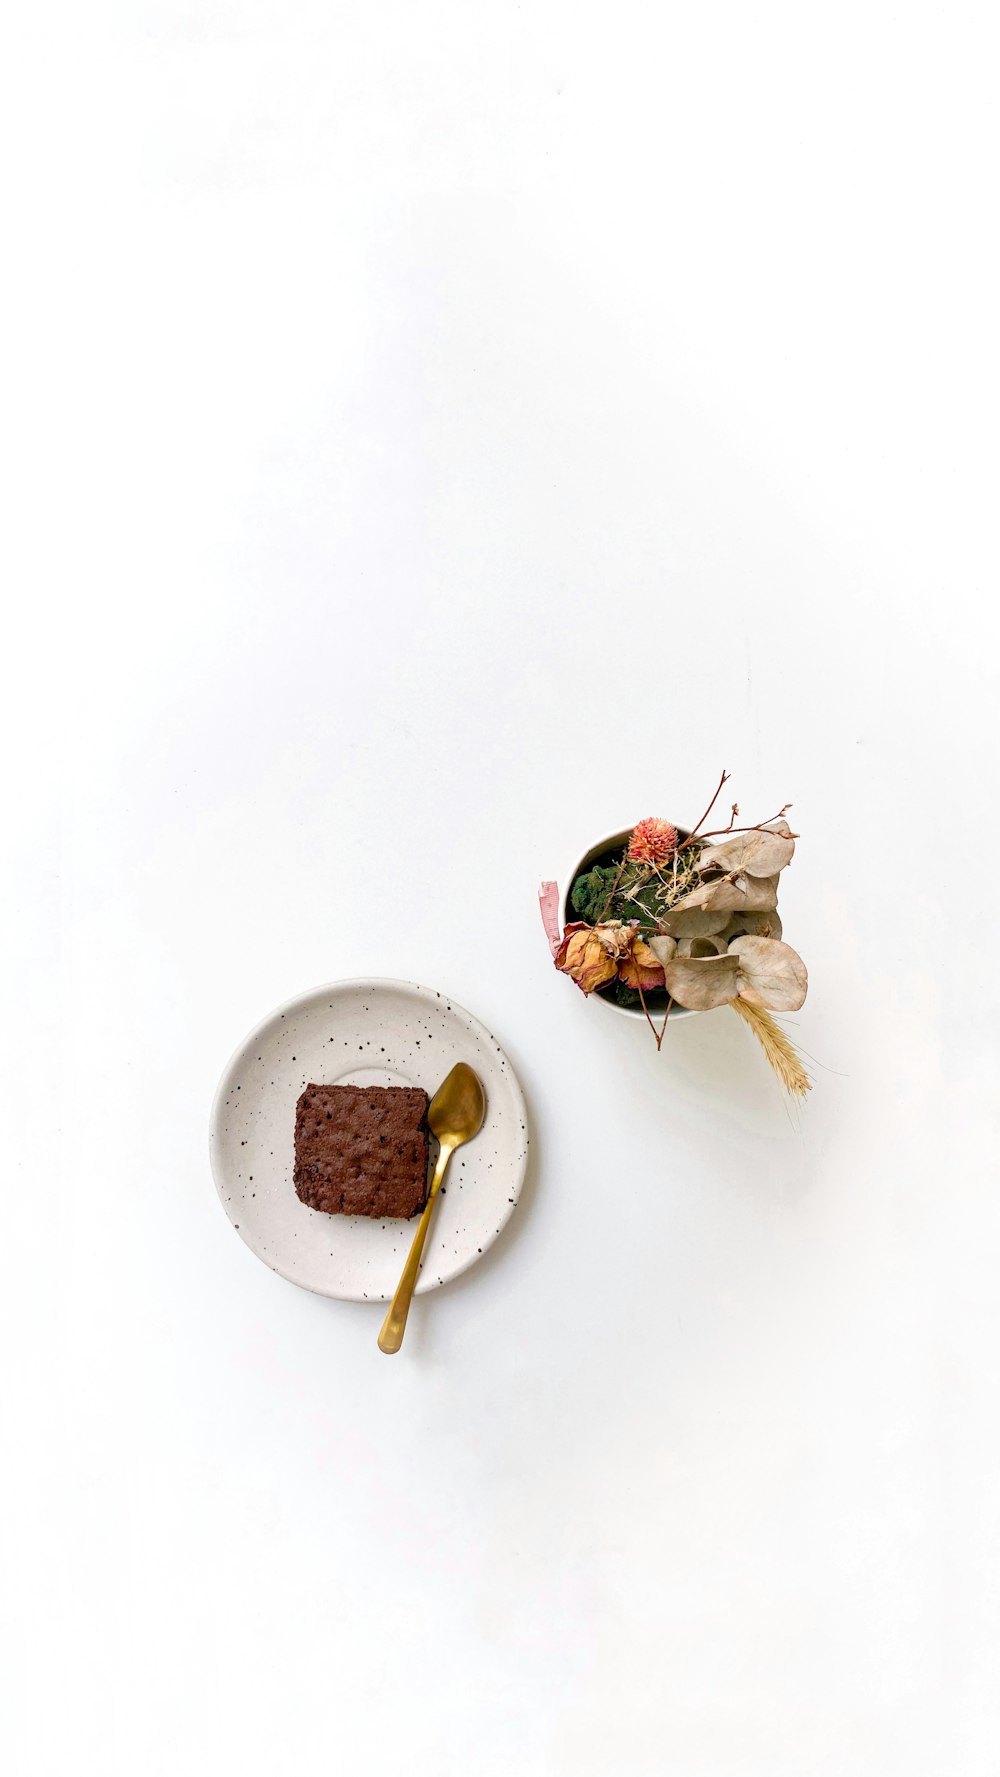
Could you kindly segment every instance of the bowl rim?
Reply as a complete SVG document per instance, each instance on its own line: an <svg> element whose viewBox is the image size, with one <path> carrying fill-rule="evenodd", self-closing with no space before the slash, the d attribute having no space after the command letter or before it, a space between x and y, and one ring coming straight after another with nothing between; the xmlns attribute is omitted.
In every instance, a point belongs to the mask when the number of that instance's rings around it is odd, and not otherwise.
<svg viewBox="0 0 1000 1777"><path fill-rule="evenodd" d="M587 865L603 852L626 843L636 823L623 827L594 842L582 852L565 877L559 900L560 921L562 930L570 923L569 896L575 879ZM633 1020L646 1021L646 1016L641 1007L623 1006L594 992L589 998L613 1012ZM697 1009L684 1007L672 1001L669 1010L670 1023L684 1017L698 1015ZM684 840L691 835L689 830L675 822L679 837Z"/></svg>

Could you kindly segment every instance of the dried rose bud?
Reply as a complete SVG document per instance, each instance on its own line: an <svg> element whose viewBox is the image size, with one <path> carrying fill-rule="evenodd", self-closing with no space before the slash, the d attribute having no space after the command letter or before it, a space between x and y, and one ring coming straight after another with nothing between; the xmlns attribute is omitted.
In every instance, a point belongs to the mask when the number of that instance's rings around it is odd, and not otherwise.
<svg viewBox="0 0 1000 1777"><path fill-rule="evenodd" d="M663 983L663 967L656 956L639 936L636 925L610 921L591 927L581 922L568 925L554 957L555 968L570 975L586 995L612 981L616 975L633 989L661 987Z"/></svg>
<svg viewBox="0 0 1000 1777"><path fill-rule="evenodd" d="M613 936L607 927L594 927L578 922L566 926L561 944L555 953L554 960L557 969L570 975L586 995L614 979L617 972L617 956L613 952L619 941L616 929L611 949L604 939Z"/></svg>
<svg viewBox="0 0 1000 1777"><path fill-rule="evenodd" d="M651 990L664 987L664 968L654 952L646 942L636 935L628 952L619 962L619 978L633 990Z"/></svg>
<svg viewBox="0 0 1000 1777"><path fill-rule="evenodd" d="M679 837L677 829L669 822L654 818L648 818L638 823L631 834L628 850L629 861L642 864L660 865L670 858L676 850Z"/></svg>

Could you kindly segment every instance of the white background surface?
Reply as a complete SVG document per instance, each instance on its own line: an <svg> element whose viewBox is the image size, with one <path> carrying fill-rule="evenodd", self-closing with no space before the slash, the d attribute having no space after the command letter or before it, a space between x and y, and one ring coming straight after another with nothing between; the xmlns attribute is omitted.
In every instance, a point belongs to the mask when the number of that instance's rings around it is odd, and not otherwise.
<svg viewBox="0 0 1000 1777"><path fill-rule="evenodd" d="M3 1751L16 1776L410 1770L429 1776L990 1777L997 1771L998 1529L994 742L998 352L994 21L988 6L344 5L288 0L42 4L9 23L4 61L7 548L4 936L11 949L0 1311L5 1360ZM323 980L369 971L441 985L493 1027L522 1074L537 1156L519 1220L478 1271L418 1307L397 1361L376 1351L379 1311L310 1298L259 1266L224 1220L207 1170L207 1107L230 1049L273 1003ZM803 842L782 889L786 933L812 967L799 1038L824 1064L806 1110L788 1114L748 1036L725 1011L679 1025L658 1058L646 1033L587 1004L549 966L534 891L593 835L651 812L691 820L726 765L743 810L765 816L790 798Z"/></svg>

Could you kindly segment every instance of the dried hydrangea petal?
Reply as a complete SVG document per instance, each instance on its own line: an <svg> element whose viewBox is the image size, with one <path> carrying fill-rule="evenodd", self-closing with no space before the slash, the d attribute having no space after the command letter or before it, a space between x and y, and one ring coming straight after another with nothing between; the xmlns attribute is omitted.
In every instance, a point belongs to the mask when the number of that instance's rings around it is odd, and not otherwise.
<svg viewBox="0 0 1000 1777"><path fill-rule="evenodd" d="M738 911L769 911L777 906L777 875L761 878L742 874L735 879L727 877L701 884L675 906L670 917L675 919L680 912L698 909L728 913Z"/></svg>
<svg viewBox="0 0 1000 1777"><path fill-rule="evenodd" d="M684 957L704 958L725 954L728 948L727 940L723 934L717 935L695 936L683 938L677 941L677 955Z"/></svg>
<svg viewBox="0 0 1000 1777"><path fill-rule="evenodd" d="M707 846L699 853L698 862L700 869L719 868L729 873L738 872L765 878L777 874L790 862L796 846L786 820L779 819L761 828L741 833L714 846Z"/></svg>
<svg viewBox="0 0 1000 1777"><path fill-rule="evenodd" d="M806 967L798 953L790 946L778 940L751 935L746 935L733 940L727 954L736 959L739 973L739 996L750 1003L775 1011L790 1011L799 1009L806 998L808 979Z"/></svg>
<svg viewBox="0 0 1000 1777"><path fill-rule="evenodd" d="M734 913L728 917L724 931L718 935L724 940L724 948L735 938L748 934L778 939L782 938L782 923L778 913L776 909L768 911Z"/></svg>
<svg viewBox="0 0 1000 1777"><path fill-rule="evenodd" d="M668 935L657 934L648 940L649 947L661 965L665 967L672 959L678 947L677 940Z"/></svg>
<svg viewBox="0 0 1000 1777"><path fill-rule="evenodd" d="M718 957L694 959L675 956L665 969L665 984L673 999L679 1004L693 1010L705 1010L726 1004L735 999L739 990L739 958L728 952Z"/></svg>
<svg viewBox="0 0 1000 1777"><path fill-rule="evenodd" d="M725 930L730 921L730 914L727 910L715 911L698 908L692 908L680 905L661 915L661 921L668 934L676 938L714 935Z"/></svg>

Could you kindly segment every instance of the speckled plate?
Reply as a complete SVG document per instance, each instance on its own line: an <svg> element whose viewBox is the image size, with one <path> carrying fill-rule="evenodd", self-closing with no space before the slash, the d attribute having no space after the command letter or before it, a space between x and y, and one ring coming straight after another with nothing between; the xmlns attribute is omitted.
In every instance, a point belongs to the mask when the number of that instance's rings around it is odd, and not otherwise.
<svg viewBox="0 0 1000 1777"><path fill-rule="evenodd" d="M342 1299L384 1301L394 1292L417 1222L330 1215L301 1204L292 1183L295 1106L306 1083L421 1086L431 1095L457 1060L467 1062L479 1075L487 1096L487 1116L479 1137L455 1154L436 1208L416 1289L419 1294L450 1280L472 1265L497 1237L514 1211L526 1169L528 1137L524 1099L508 1058L490 1033L471 1015L439 992L401 980L350 980L315 989L275 1010L244 1040L226 1068L216 1094L210 1119L210 1153L214 1178L227 1215L252 1251L281 1276L312 1291Z"/></svg>

